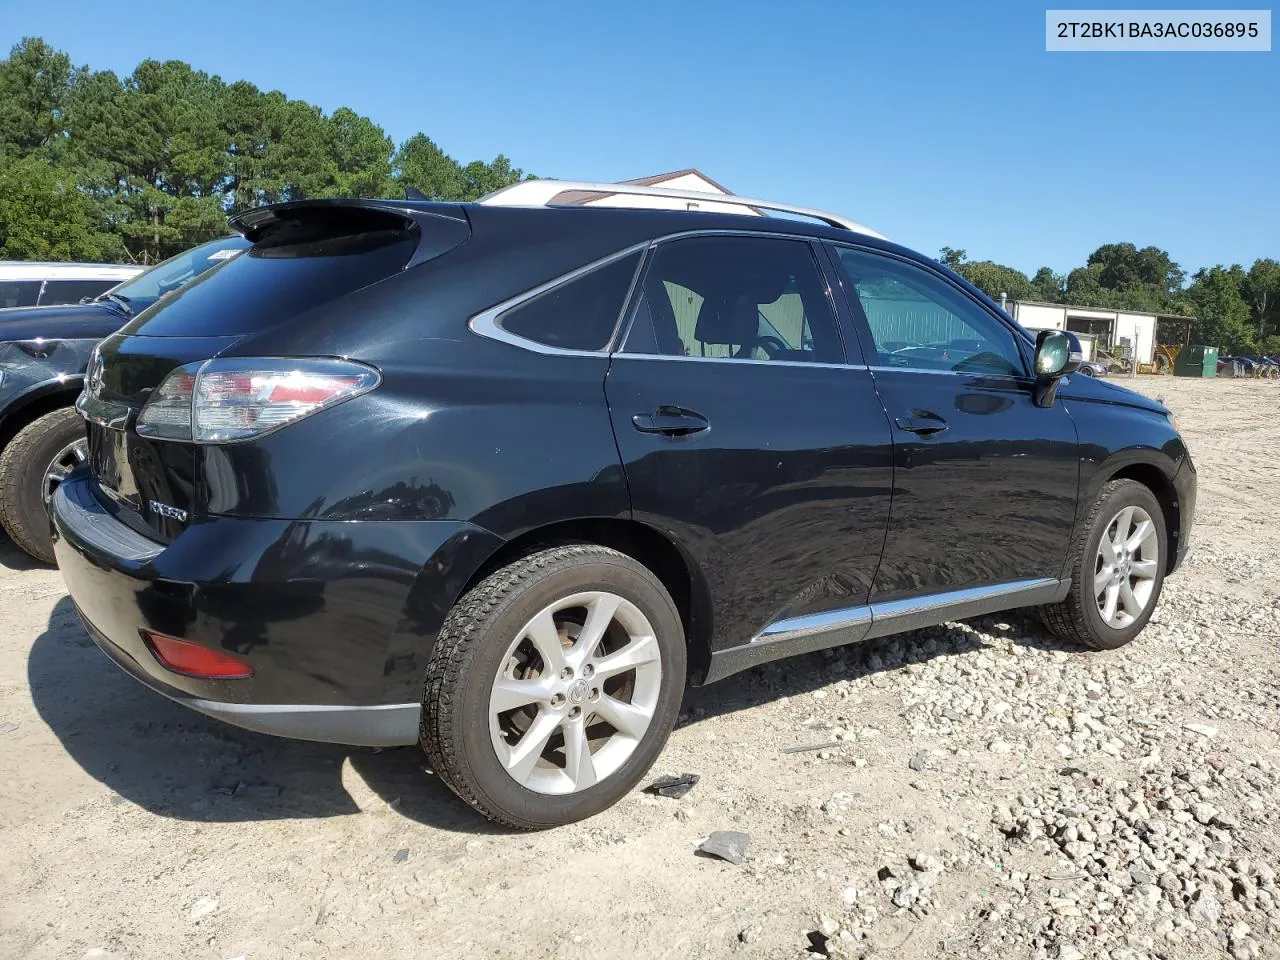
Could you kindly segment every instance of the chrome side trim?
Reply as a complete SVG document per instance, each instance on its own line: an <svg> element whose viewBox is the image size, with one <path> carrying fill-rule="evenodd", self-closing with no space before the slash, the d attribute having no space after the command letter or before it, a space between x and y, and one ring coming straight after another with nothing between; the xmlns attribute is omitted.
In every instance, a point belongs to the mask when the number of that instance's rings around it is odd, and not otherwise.
<svg viewBox="0 0 1280 960"><path fill-rule="evenodd" d="M646 250L652 241L646 240L615 252L547 281L476 314L469 319L468 327L475 334L537 353L560 356L607 357L617 337L617 330L629 304L639 272L643 265L643 256L639 260L608 343L599 350L578 350L549 346L508 332L500 324L501 315L563 284L570 282L620 259Z"/></svg>
<svg viewBox="0 0 1280 960"><path fill-rule="evenodd" d="M1061 601L1070 588L1070 580L1038 578L944 592L902 600L868 604L780 619L768 625L748 643L713 652L704 683L710 683L757 665L808 652L914 630L937 624L1025 606L1031 606Z"/></svg>
<svg viewBox="0 0 1280 960"><path fill-rule="evenodd" d="M828 634L835 631L854 630L872 623L872 608L868 606L859 606L781 619L774 622L761 631L750 643L755 644L785 643L814 636Z"/></svg>
<svg viewBox="0 0 1280 960"><path fill-rule="evenodd" d="M477 202L487 205L539 207L553 206L555 198L567 191L581 191L612 196L620 195L653 197L683 202L678 206L673 203L669 209L681 210L698 209L688 204L712 204L742 207L745 215L759 215L759 210L768 210L812 218L834 227L885 240L883 235L858 222L830 212L778 202L744 197L731 194L721 194L619 183L545 180L521 181L486 195Z"/></svg>
<svg viewBox="0 0 1280 960"><path fill-rule="evenodd" d="M947 376L960 376L990 380L1002 380L1014 383L1027 382L1028 378L1009 374L988 373L977 371L967 371L939 370L906 366L869 365L868 369L874 372L884 372L907 373Z"/></svg>
<svg viewBox="0 0 1280 960"><path fill-rule="evenodd" d="M851 369L865 371L869 368L864 364L834 363L825 363L806 361L743 359L727 357L715 357L664 355L641 353L635 354L620 352L613 355L615 360L655 360L660 361L730 363L739 364L753 364L771 366L813 367L827 369Z"/></svg>
<svg viewBox="0 0 1280 960"><path fill-rule="evenodd" d="M921 628L943 622L995 612L1013 607L1056 602L1061 582L1055 578L1039 578L965 589L932 595L872 604L873 622L868 638L879 637Z"/></svg>

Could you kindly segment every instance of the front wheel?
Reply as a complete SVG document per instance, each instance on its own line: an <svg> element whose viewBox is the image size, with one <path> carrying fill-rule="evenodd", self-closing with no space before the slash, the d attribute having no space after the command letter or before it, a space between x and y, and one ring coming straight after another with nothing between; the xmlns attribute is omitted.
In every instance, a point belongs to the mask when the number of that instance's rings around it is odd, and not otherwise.
<svg viewBox="0 0 1280 960"><path fill-rule="evenodd" d="M1041 608L1042 619L1054 634L1096 649L1115 649L1131 641L1141 631L1151 617L1161 591L1166 565L1168 538L1163 511L1149 488L1133 480L1117 480L1105 484L1075 543L1071 569L1072 587L1065 601Z"/></svg>
<svg viewBox="0 0 1280 960"><path fill-rule="evenodd" d="M567 545L539 551L497 570L467 593L448 616L428 662L420 740L434 769L454 792L491 819L516 829L541 829L573 822L603 811L631 790L654 762L674 725L686 679L686 650L681 618L664 586L645 566L617 551L594 545Z"/></svg>
<svg viewBox="0 0 1280 960"><path fill-rule="evenodd" d="M41 416L20 430L0 453L0 524L16 545L35 558L53 564L54 558L47 509L56 488L67 474L87 458L87 445L85 423L73 408L63 408Z"/></svg>

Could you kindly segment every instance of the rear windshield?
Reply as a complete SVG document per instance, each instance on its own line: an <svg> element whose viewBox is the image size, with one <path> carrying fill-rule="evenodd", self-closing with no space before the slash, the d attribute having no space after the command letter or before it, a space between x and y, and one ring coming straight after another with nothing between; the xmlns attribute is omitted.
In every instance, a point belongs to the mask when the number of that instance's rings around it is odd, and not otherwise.
<svg viewBox="0 0 1280 960"><path fill-rule="evenodd" d="M274 238L226 261L143 312L120 332L127 334L194 337L235 335L260 331L307 310L388 277L402 269L416 249L416 237L401 229L384 229L318 239L302 232L291 238Z"/></svg>

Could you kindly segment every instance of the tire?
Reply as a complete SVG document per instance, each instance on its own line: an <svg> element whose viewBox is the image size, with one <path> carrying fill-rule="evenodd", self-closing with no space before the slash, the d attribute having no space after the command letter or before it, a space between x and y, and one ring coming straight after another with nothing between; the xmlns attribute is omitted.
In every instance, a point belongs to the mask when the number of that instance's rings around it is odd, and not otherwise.
<svg viewBox="0 0 1280 960"><path fill-rule="evenodd" d="M622 553L597 545L565 545L537 551L495 571L464 595L447 617L427 664L420 740L433 769L457 795L490 819L517 830L543 829L578 821L603 811L630 791L654 763L674 726L686 682L686 648L681 618L665 587L646 567ZM505 684L543 684L559 692L504 713L491 709ZM613 602L618 597L617 611L599 616L608 626L598 650L606 652L579 661L591 632L584 621ZM652 710L645 730L628 737L593 711L614 712L619 721ZM530 757L524 739L559 721L527 773L516 756ZM651 658L618 674L620 660L608 661L608 654L625 649ZM541 633L544 644L533 644L534 623L550 615L562 632ZM576 731L591 760L575 765L569 739ZM567 598L595 598L578 607L557 609ZM560 654L572 680L553 669Z"/></svg>
<svg viewBox="0 0 1280 960"><path fill-rule="evenodd" d="M1079 373L1085 376L1092 377L1090 378L1097 376L1091 367L1085 366L1081 366L1079 369Z"/></svg>
<svg viewBox="0 0 1280 960"><path fill-rule="evenodd" d="M77 462L84 459L86 434L84 422L73 408L63 408L43 415L20 430L0 453L0 524L15 544L36 559L52 564L54 560L44 488L46 476L58 457L79 441L81 451L72 458Z"/></svg>
<svg viewBox="0 0 1280 960"><path fill-rule="evenodd" d="M1077 642L1097 650L1115 649L1129 643L1146 625L1159 600L1168 559L1168 534L1161 506L1148 487L1133 480L1116 480L1105 484L1073 544L1070 571L1072 589L1061 603L1040 607L1041 618L1052 633L1066 640ZM1114 540L1112 526L1119 523L1131 507L1135 518L1145 514L1154 532L1132 556L1109 565L1101 556L1104 536L1111 544ZM1124 587L1127 583L1130 597L1146 597L1139 613L1124 622ZM1114 621L1109 623L1099 605L1107 602L1113 583L1118 591ZM1093 586L1104 579L1108 584L1096 593ZM1149 545L1154 541L1154 557L1150 556Z"/></svg>

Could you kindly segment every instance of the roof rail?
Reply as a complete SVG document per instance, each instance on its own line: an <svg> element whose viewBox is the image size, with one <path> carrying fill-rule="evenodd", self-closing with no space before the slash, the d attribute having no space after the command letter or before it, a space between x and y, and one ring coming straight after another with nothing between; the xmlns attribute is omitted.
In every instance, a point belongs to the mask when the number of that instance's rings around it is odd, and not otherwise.
<svg viewBox="0 0 1280 960"><path fill-rule="evenodd" d="M667 209L696 209L688 204L710 203L753 209L757 213L762 209L812 218L834 227L881 239L887 239L881 234L857 222L829 212L777 202L724 194L654 187L623 183L603 183L543 179L523 181L485 195L478 202L485 205L542 207L554 205L555 198L567 191L663 198L674 202Z"/></svg>

